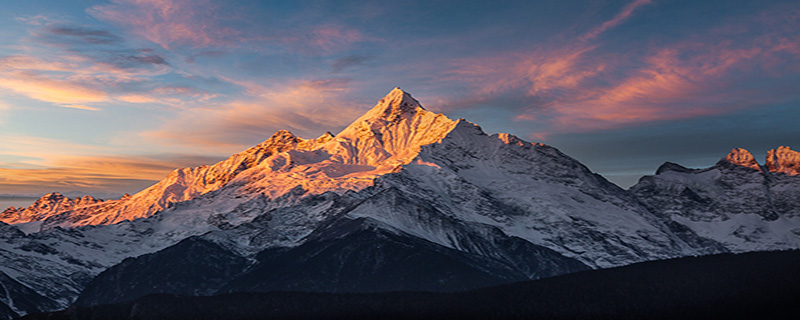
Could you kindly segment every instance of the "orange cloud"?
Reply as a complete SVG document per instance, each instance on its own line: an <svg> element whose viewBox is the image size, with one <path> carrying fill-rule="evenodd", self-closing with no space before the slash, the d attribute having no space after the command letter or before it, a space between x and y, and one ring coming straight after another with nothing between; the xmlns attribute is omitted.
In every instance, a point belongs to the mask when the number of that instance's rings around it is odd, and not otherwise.
<svg viewBox="0 0 800 320"><path fill-rule="evenodd" d="M163 160L140 157L90 157L68 157L55 161L53 165L35 168L0 168L0 193L6 193L47 192L45 190L64 192L78 190L90 192L110 192L117 193L138 191L162 179L174 169L190 166L213 163L220 159L189 157L184 159L176 158Z"/></svg>
<svg viewBox="0 0 800 320"><path fill-rule="evenodd" d="M116 64L93 60L80 55L63 54L51 60L47 60L29 55L20 55L0 57L0 89L5 89L38 100L52 103L56 106L62 107L98 111L98 107L86 104L97 103L123 102L140 104L145 103L156 103L164 105L179 106L189 103L205 102L219 95L194 88L183 86L156 84L152 78L168 71L172 67L158 61L154 63L138 61L138 58L147 59L151 56L125 56L126 59L134 59L134 63L145 63L146 68L127 68ZM126 92L125 87L132 82L147 89L139 89L135 92Z"/></svg>
<svg viewBox="0 0 800 320"><path fill-rule="evenodd" d="M287 129L298 135L310 138L336 127L344 127L366 110L366 106L353 105L343 100L342 94L348 92L346 81L337 79L315 81L303 80L293 81L285 85L267 87L257 83L228 80L244 87L252 97L250 99L231 102L221 106L180 111L174 118L169 120L158 130L143 132L142 136L160 143L175 146L184 145L188 148L207 148L216 152L236 152L258 142L252 139L265 139L279 129Z"/></svg>
<svg viewBox="0 0 800 320"><path fill-rule="evenodd" d="M110 155L120 151L107 147L78 144L67 141L25 136L0 136L0 140L5 141L0 147L0 193L39 193L49 191L59 191L63 192L77 190L97 192L130 192L141 189L164 177L174 169L213 163L221 159L215 157L184 155L122 156ZM2 163L3 158L12 159L13 163Z"/></svg>
<svg viewBox="0 0 800 320"><path fill-rule="evenodd" d="M37 73L25 71L0 72L0 87L5 88L38 100L55 103L68 104L95 102L102 102L108 100L108 96L104 91L93 88L86 84L76 81L71 81L67 79L54 79Z"/></svg>
<svg viewBox="0 0 800 320"><path fill-rule="evenodd" d="M65 104L61 105L58 105L58 106L66 108L70 108L83 110L92 111L100 111L101 109L93 107L83 105L69 104Z"/></svg>

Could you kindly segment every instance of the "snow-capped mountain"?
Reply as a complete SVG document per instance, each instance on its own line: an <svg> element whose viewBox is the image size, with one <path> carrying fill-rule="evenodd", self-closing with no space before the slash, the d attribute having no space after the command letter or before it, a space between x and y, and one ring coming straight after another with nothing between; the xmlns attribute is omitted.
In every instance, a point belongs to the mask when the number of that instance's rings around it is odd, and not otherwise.
<svg viewBox="0 0 800 320"><path fill-rule="evenodd" d="M734 149L714 166L704 169L689 169L673 163L666 163L659 168L655 175L644 177L629 190L654 213L663 219L684 226L703 238L714 240L734 252L796 248L800 245L800 178L797 170L800 166L800 154L785 146L767 152L766 166L760 166L751 153L741 148Z"/></svg>
<svg viewBox="0 0 800 320"><path fill-rule="evenodd" d="M158 183L134 195L107 201L90 198L71 200L57 194L47 195L28 208L9 208L0 215L0 253L0 273L65 308L81 293L80 303L90 304L120 301L156 291L197 294L243 290L276 290L371 291L408 289L427 290L465 288L488 284L539 278L593 268L618 266L640 261L720 252L800 247L796 217L800 179L797 175L797 153L783 147L771 153L765 170L746 151L737 150L714 167L699 171L668 163L627 192L551 146L524 141L510 134L487 135L475 124L427 111L410 95L397 88L337 135L327 133L316 139L303 139L281 130L262 143L211 166L177 169ZM754 245L740 245L723 235L734 219ZM353 277L382 279L393 274L405 279L372 286ZM416 266L431 272L427 278L397 271ZM177 261L204 267L202 274L192 273L192 268L170 268ZM10 295L6 307L22 298ZM210 280L198 288L196 277ZM420 256L396 257L418 251ZM781 231L775 221L785 221ZM316 280L302 283L300 277Z"/></svg>

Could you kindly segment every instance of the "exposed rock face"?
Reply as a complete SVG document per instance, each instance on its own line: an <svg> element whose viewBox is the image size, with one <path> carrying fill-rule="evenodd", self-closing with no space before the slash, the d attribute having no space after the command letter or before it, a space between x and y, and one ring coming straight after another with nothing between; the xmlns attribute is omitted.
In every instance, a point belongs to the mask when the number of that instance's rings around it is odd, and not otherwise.
<svg viewBox="0 0 800 320"><path fill-rule="evenodd" d="M761 170L761 169L755 158L750 152L745 149L739 148L734 148L725 158L721 159L719 163L720 165L729 164L740 167L749 168L755 170Z"/></svg>
<svg viewBox="0 0 800 320"><path fill-rule="evenodd" d="M800 152L796 152L785 146L778 147L780 148L768 151L766 161L766 168L771 172L782 173L793 176L800 175Z"/></svg>

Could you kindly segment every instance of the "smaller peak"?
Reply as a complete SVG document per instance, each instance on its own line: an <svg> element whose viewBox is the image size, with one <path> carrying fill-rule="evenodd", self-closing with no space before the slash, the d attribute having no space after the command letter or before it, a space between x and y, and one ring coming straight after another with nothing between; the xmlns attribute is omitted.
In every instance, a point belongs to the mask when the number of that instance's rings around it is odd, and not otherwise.
<svg viewBox="0 0 800 320"><path fill-rule="evenodd" d="M735 165L749 168L757 170L761 170L760 169L759 165L752 154L748 150L741 148L734 148L727 156L719 161L718 164L731 164Z"/></svg>
<svg viewBox="0 0 800 320"><path fill-rule="evenodd" d="M671 162L666 162L659 166L655 173L656 175L660 174L664 172L670 171L682 173L690 173L695 171L697 170L693 169L687 168L679 164Z"/></svg>
<svg viewBox="0 0 800 320"><path fill-rule="evenodd" d="M335 136L334 134L329 131L326 131L326 132L317 138L315 140L318 142L326 142L334 138Z"/></svg>
<svg viewBox="0 0 800 320"><path fill-rule="evenodd" d="M291 138L296 137L294 134L287 130L283 130L283 129L275 132L271 138L271 139L280 138Z"/></svg>
<svg viewBox="0 0 800 320"><path fill-rule="evenodd" d="M505 143L506 144L514 144L521 145L525 143L523 140L512 134L506 133L498 133L497 135L499 139Z"/></svg>
<svg viewBox="0 0 800 320"><path fill-rule="evenodd" d="M800 175L800 153L793 150L787 146L781 146L776 149L769 150L767 153L766 162L766 168L771 172L783 173L789 175Z"/></svg>
<svg viewBox="0 0 800 320"><path fill-rule="evenodd" d="M39 198L41 199L38 200L57 200L62 199L67 197L58 192L52 192L46 194Z"/></svg>
<svg viewBox="0 0 800 320"><path fill-rule="evenodd" d="M247 150L257 150L277 144L283 144L295 142L298 142L299 138L289 131L287 130L278 130L268 139L264 141L258 145Z"/></svg>

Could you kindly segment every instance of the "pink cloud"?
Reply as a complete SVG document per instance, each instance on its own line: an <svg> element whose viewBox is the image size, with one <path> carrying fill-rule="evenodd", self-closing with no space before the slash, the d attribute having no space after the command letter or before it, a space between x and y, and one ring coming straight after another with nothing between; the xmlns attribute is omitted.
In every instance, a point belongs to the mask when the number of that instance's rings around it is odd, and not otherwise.
<svg viewBox="0 0 800 320"><path fill-rule="evenodd" d="M166 49L170 49L176 46L187 46L196 48L241 46L249 42L278 45L290 50L301 53L322 51L331 52L348 48L351 43L376 40L365 35L360 31L333 22L305 23L289 26L272 26L268 28L232 28L225 24L241 22L241 13L232 13L229 4L223 1L204 0L113 0L111 4L99 5L89 8L87 12L97 18L120 26L131 34L157 44Z"/></svg>
<svg viewBox="0 0 800 320"><path fill-rule="evenodd" d="M580 37L581 41L587 41L596 38L601 34L606 31L622 23L630 17L636 9L644 5L648 4L652 2L651 0L636 0L627 5L613 18L605 22L599 26L594 28L585 34Z"/></svg>
<svg viewBox="0 0 800 320"><path fill-rule="evenodd" d="M732 35L731 33L751 32L749 28L735 28L740 23L758 24L753 21L737 21L674 43L653 45L642 55L636 52L618 52L597 44L573 43L565 45L552 45L534 50L513 51L487 57L455 60L450 75L444 79L466 82L473 87L471 101L483 103L513 94L522 95L531 105L516 108L515 120L541 123L532 135L539 138L554 133L602 130L666 120L683 119L731 112L786 98L780 95L762 90L742 90L738 88L755 79L779 78L800 69L800 42L788 35L792 32L777 28L764 28L760 34ZM613 19L587 33L592 38L629 18L636 8L648 2L638 1L627 6ZM780 20L781 14L776 14L774 18Z"/></svg>
<svg viewBox="0 0 800 320"><path fill-rule="evenodd" d="M346 46L353 43L365 40L366 38L360 31L352 29L345 28L341 26L328 24L328 25L316 27L311 33L311 41L319 47L326 51L330 51L334 49Z"/></svg>
<svg viewBox="0 0 800 320"><path fill-rule="evenodd" d="M220 25L220 18L216 15L222 8L211 1L203 0L194 1L186 0L114 0L111 4L94 6L87 10L92 15L99 19L111 22L122 26L133 34L160 45L165 48L175 45L187 45L195 47L226 45L236 41L241 32L235 29L226 27Z"/></svg>

